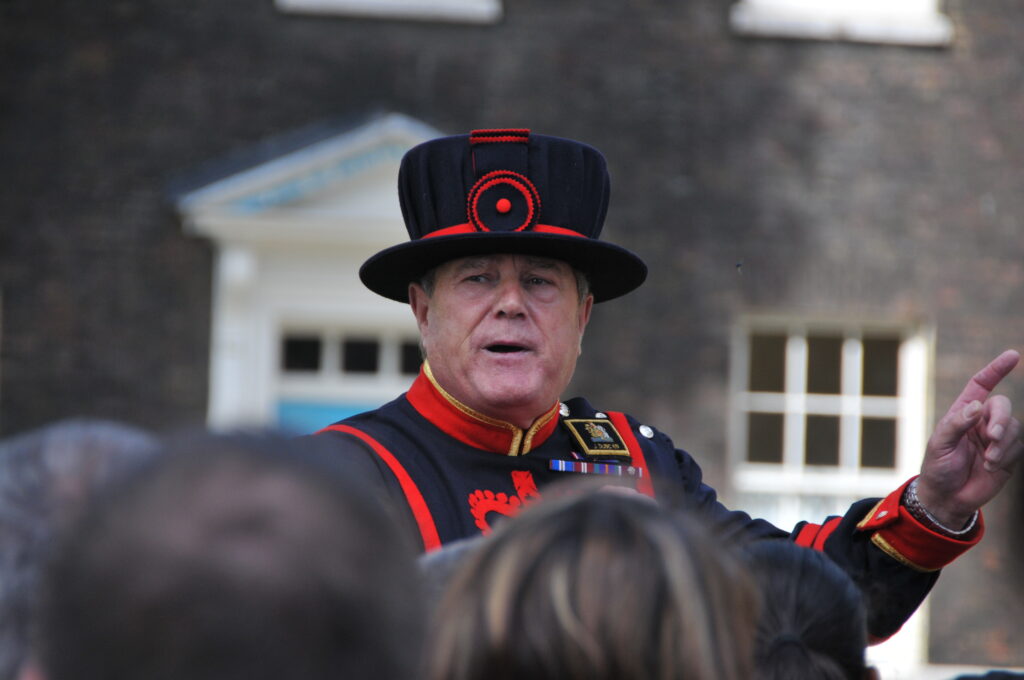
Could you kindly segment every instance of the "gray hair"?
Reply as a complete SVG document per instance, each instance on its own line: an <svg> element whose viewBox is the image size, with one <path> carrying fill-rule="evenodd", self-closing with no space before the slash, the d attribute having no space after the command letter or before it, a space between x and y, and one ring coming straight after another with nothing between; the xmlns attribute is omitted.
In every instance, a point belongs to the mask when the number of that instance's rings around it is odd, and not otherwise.
<svg viewBox="0 0 1024 680"><path fill-rule="evenodd" d="M155 438L141 429L109 421L78 419L63 421L4 440L0 444L0 680L13 679L27 654L37 583L55 537L82 508L87 500L101 487L136 464L151 457L157 447Z"/></svg>

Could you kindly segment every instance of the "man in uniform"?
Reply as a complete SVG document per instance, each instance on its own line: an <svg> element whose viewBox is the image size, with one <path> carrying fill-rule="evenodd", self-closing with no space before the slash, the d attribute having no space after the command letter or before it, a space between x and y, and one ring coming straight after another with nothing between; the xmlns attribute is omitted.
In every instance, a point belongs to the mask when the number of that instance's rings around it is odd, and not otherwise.
<svg viewBox="0 0 1024 680"><path fill-rule="evenodd" d="M979 509L1000 490L1021 452L1020 427L1006 398L988 394L1015 366L1020 355L1007 350L974 377L931 435L920 475L885 498L859 501L842 517L830 517L821 524L801 523L790 533L720 505L712 488L702 483L700 466L659 431L624 414L595 408L584 399L559 400L573 373L593 304L623 295L643 283L647 268L637 255L599 239L609 199L609 177L601 153L576 141L533 134L523 129L502 129L432 140L407 152L399 173L400 203L411 240L375 254L359 270L363 283L382 296L409 304L418 324L426 358L420 374L407 393L380 408L326 427L316 438L333 438L350 473L406 507L426 550L482 532L538 497L545 485L575 474L604 474L651 496L682 494L688 506L729 534L754 538L785 537L827 553L854 577L870 598L870 631L876 639L892 635L927 595L940 568L980 540L983 529Z"/></svg>

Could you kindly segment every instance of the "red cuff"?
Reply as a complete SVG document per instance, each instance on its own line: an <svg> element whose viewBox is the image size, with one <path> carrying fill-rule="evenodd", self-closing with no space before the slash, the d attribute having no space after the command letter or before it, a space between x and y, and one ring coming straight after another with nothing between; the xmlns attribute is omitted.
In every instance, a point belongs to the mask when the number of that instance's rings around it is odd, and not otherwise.
<svg viewBox="0 0 1024 680"><path fill-rule="evenodd" d="M913 517L901 503L904 491L911 479L877 504L857 526L860 531L874 531L871 540L877 547L896 560L918 571L927 572L941 569L980 541L984 533L984 522L980 512L975 529L962 539L947 536L930 529Z"/></svg>

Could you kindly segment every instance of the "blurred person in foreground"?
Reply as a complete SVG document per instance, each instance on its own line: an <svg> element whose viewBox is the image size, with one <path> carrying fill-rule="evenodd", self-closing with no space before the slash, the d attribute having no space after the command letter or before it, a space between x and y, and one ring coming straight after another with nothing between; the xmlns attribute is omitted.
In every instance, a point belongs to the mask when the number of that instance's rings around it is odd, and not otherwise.
<svg viewBox="0 0 1024 680"><path fill-rule="evenodd" d="M38 579L56 534L75 518L90 497L105 486L150 458L158 446L155 437L141 429L119 422L88 419L68 419L0 441L0 680L14 680L27 654Z"/></svg>
<svg viewBox="0 0 1024 680"><path fill-rule="evenodd" d="M603 487L569 485L504 523L491 535L478 541L464 557L436 611L430 645L427 680L569 680L648 680L680 678L691 680L744 680L750 677L756 609L755 591L736 557L693 518L675 514L640 494L612 492Z"/></svg>
<svg viewBox="0 0 1024 680"><path fill-rule="evenodd" d="M267 434L190 436L171 444L157 462L98 500L63 539L45 575L34 661L22 675L22 680L359 680L407 680L414 677L419 660L422 622L413 551L384 510L312 458L293 454L291 441Z"/></svg>
<svg viewBox="0 0 1024 680"><path fill-rule="evenodd" d="M581 398L561 400L574 371L593 305L627 294L645 281L646 266L638 255L600 239L611 186L603 156L587 144L519 129L490 129L428 141L406 152L399 171L399 198L410 240L374 254L359 269L364 285L386 298L408 304L418 326L425 355L422 371L406 393L386 405L323 428L313 439L329 441L353 478L406 510L405 517L426 551L493 528L495 523L537 499L551 482L577 475L605 475L629 480L642 494L655 496L680 487L694 510L726 532L752 538L786 538L827 553L869 596L869 630L876 640L893 635L926 597L941 568L982 539L981 508L999 492L1024 449L1008 398L990 394L1020 361L1018 352L1007 350L976 374L938 423L926 447L920 473L883 498L858 500L843 516L799 524L790 532L721 505L713 488L703 482L699 463L660 431L621 412L598 408ZM634 332L658 332L654 324Z"/></svg>
<svg viewBox="0 0 1024 680"><path fill-rule="evenodd" d="M866 665L865 653L868 642L866 612L861 592L846 574L822 553L783 541L758 541L746 548L745 559L759 588L760 612L755 650L755 680L878 680L877 670Z"/></svg>

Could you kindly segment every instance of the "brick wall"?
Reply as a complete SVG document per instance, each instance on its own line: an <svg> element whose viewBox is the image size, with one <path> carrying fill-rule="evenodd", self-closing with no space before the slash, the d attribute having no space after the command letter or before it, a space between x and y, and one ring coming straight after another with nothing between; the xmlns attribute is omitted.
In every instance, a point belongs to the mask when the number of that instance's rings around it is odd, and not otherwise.
<svg viewBox="0 0 1024 680"><path fill-rule="evenodd" d="M952 0L946 9L958 28L954 46L940 50L738 39L728 34L725 2L508 0L503 22L487 26L284 16L267 0L88 2L81 0L8 0L0 5L0 184L0 434L11 434L64 416L86 414L120 418L159 429L202 421L205 412L211 253L209 245L185 235L166 198L167 183L215 158L320 120L396 110L453 133L484 126L522 126L588 141L607 153L614 178L607 236L641 253L652 267L648 285L627 298L598 307L573 388L604 408L624 408L662 428L701 459L712 482L723 483L728 328L736 314L763 310L930 322L936 327L935 405L947 405L970 374L999 349L1024 340L1023 194L1024 6L1012 0ZM1002 536L1012 521L999 505L993 509L990 539L945 574L933 598L933 657L939 661L1024 664L1019 598L1007 597ZM1024 404L1024 381L1018 374L1011 391Z"/></svg>

